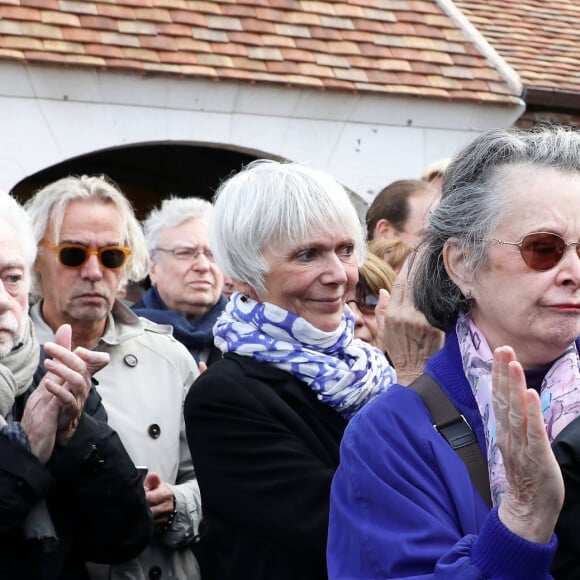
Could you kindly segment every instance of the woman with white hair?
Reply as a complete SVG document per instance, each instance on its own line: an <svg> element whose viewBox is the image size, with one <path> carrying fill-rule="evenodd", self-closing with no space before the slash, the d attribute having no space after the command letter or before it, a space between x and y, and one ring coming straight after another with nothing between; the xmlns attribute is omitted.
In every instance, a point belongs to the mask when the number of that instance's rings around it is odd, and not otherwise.
<svg viewBox="0 0 580 580"><path fill-rule="evenodd" d="M202 575L203 579L250 578L254 580L326 579L325 553L331 480L337 466L339 444L348 420L368 402L395 382L395 374L381 351L353 337L354 316L346 304L347 296L354 290L366 251L364 231L344 188L327 174L301 165L258 160L223 183L217 192L209 239L216 261L226 276L234 280L239 291L234 293L214 329L216 345L226 354L194 382L185 404L187 435L201 490L204 513L202 525Z"/></svg>

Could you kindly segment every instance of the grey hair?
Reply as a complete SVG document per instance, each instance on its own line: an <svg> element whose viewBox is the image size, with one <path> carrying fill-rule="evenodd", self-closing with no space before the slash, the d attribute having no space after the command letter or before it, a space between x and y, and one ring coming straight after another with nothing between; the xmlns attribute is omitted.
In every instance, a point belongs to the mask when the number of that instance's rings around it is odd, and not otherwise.
<svg viewBox="0 0 580 580"><path fill-rule="evenodd" d="M213 205L206 199L195 197L182 198L176 197L171 197L162 201L161 206L152 210L144 221L143 226L147 249L150 257L158 247L159 236L163 230L176 227L186 222L193 220L198 220L209 223L213 208Z"/></svg>
<svg viewBox="0 0 580 580"><path fill-rule="evenodd" d="M366 255L365 233L358 215L343 186L325 172L296 163L258 160L251 163L221 184L214 197L214 211L210 225L210 244L218 265L224 274L234 280L248 285L258 292L265 292L264 278L268 271L268 265L263 255L264 250L272 245L286 247L303 243L311 236L313 228L321 228L325 230L332 226L338 226L346 236L352 237L357 264L361 267Z"/></svg>
<svg viewBox="0 0 580 580"><path fill-rule="evenodd" d="M441 201L430 216L429 224L413 264L413 297L415 305L433 326L447 331L461 312L467 311L469 305L458 286L450 279L443 262L443 249L447 240L454 237L465 255L470 274L475 278L485 262L490 246L482 240L490 239L510 205L510 194L505 188L505 168L511 166L547 167L570 173L580 172L580 133L572 129L558 126L543 126L529 130L509 129L505 130L495 129L482 133L456 155L446 170Z"/></svg>
<svg viewBox="0 0 580 580"><path fill-rule="evenodd" d="M131 281L139 281L147 275L149 262L142 230L140 225L136 218L130 202L113 182L104 176L92 176L82 175L65 177L45 186L26 202L25 207L33 223L35 240L38 245L42 240L52 219L55 238L50 242L57 244L59 240L60 232L66 209L71 202L78 200L100 201L106 203L112 203L120 215L124 234L122 242L131 249L131 254L124 269L120 283ZM34 275L31 293L33 298L40 298L42 294L40 286Z"/></svg>
<svg viewBox="0 0 580 580"><path fill-rule="evenodd" d="M23 207L10 195L4 191L0 191L0 222L5 222L15 229L20 240L20 244L24 255L24 259L28 278L30 281L30 275L37 251L37 247L34 236L32 224L30 218Z"/></svg>

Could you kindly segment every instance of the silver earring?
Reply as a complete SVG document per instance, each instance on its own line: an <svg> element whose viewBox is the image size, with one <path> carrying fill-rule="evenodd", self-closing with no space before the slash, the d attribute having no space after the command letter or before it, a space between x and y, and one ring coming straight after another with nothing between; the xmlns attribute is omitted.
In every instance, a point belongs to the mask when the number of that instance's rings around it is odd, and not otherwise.
<svg viewBox="0 0 580 580"><path fill-rule="evenodd" d="M472 290L470 289L469 288L465 296L466 304L467 302L468 307L472 307L471 306L473 302Z"/></svg>

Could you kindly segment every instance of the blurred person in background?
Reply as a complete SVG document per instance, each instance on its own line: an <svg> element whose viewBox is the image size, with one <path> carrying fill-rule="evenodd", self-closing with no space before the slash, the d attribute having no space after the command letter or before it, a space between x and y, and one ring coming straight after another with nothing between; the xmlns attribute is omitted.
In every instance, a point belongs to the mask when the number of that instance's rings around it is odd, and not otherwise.
<svg viewBox="0 0 580 580"><path fill-rule="evenodd" d="M399 238L374 238L368 242L368 251L382 259L387 264L398 274L402 268L404 263L411 253L411 247Z"/></svg>
<svg viewBox="0 0 580 580"><path fill-rule="evenodd" d="M396 238L402 240L412 249L416 247L420 240L421 235L426 226L428 214L436 205L439 197L438 193L432 190L427 182L420 180L399 180L391 183L377 194L368 209L366 214L367 236L369 241L378 238Z"/></svg>
<svg viewBox="0 0 580 580"><path fill-rule="evenodd" d="M441 158L427 165L422 172L421 179L429 183L432 189L440 194L442 190L444 175L451 161L451 158Z"/></svg>
<svg viewBox="0 0 580 580"><path fill-rule="evenodd" d="M158 323L172 325L173 335L186 347L197 362L210 365L221 357L221 351L214 346L213 327L218 317L224 309L227 299L223 294L224 278L214 259L209 243L208 227L213 205L205 199L173 197L163 200L160 207L152 210L144 222L144 230L150 261L149 275L152 285L132 308L138 314Z"/></svg>
<svg viewBox="0 0 580 580"><path fill-rule="evenodd" d="M346 298L346 303L352 311L355 317L354 336L369 343L384 351L383 341L378 332L378 324L375 313L379 300L380 289L384 289L390 292L396 276L394 270L379 258L368 252L365 261L358 271L358 281L354 289L348 292Z"/></svg>

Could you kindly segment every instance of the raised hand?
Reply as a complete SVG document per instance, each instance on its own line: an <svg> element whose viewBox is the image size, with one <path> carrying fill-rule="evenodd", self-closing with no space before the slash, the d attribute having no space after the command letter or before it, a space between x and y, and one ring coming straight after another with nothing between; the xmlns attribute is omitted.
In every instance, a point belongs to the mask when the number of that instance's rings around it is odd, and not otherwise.
<svg viewBox="0 0 580 580"><path fill-rule="evenodd" d="M398 274L390 294L385 290L381 290L379 294L379 301L375 311L378 328L378 333L384 348L397 372L398 382L402 384L409 384L422 373L427 359L444 345L444 333L429 324L423 314L418 311L413 304L411 286L407 260Z"/></svg>
<svg viewBox="0 0 580 580"><path fill-rule="evenodd" d="M45 352L53 359L48 359L44 362L47 373L40 384L57 399L60 404L60 411L58 419L57 442L61 445L65 445L75 433L91 388L91 374L104 366L108 363L109 357L106 353L96 353L80 347L71 352L71 339L72 333L70 325L63 325L56 330L54 342L49 342L44 345Z"/></svg>
<svg viewBox="0 0 580 580"><path fill-rule="evenodd" d="M493 388L493 405L496 422L497 443L503 458L507 486L499 507L498 517L510 531L529 541L539 543L549 543L564 500L564 486L561 472L551 448L542 415L539 395L534 389L528 389L522 367L516 360L514 352L509 346L495 349L492 374Z"/></svg>
<svg viewBox="0 0 580 580"><path fill-rule="evenodd" d="M32 453L43 463L47 462L52 454L55 445L60 409L60 403L41 383L32 393L29 397L22 416L21 424L28 438Z"/></svg>

